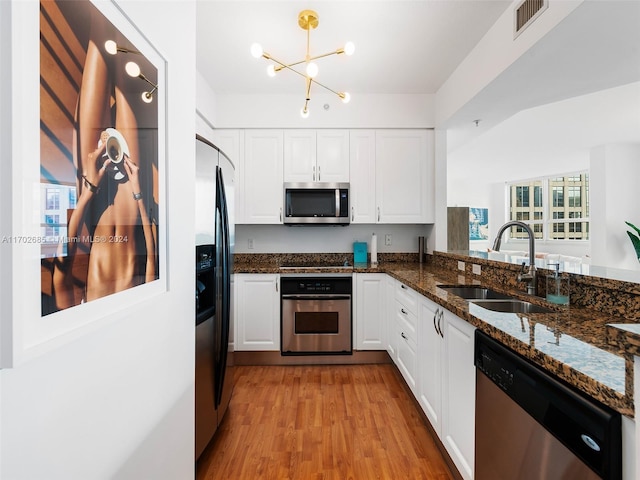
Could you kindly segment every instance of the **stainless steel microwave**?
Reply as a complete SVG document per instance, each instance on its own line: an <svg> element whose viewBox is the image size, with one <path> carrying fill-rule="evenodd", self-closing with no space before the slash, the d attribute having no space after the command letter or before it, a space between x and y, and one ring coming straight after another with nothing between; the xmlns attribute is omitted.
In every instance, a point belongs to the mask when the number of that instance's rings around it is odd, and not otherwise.
<svg viewBox="0 0 640 480"><path fill-rule="evenodd" d="M299 182L301 183L284 183L284 223L290 225L320 224L341 225L346 225L350 224L349 211L349 183Z"/></svg>

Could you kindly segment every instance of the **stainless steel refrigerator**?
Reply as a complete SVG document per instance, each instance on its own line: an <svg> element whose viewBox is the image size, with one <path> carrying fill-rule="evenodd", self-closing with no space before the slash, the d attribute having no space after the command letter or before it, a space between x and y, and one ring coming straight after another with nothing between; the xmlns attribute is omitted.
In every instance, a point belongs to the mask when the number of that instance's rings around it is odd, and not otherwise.
<svg viewBox="0 0 640 480"><path fill-rule="evenodd" d="M233 380L229 347L232 312L232 259L234 243L233 202L234 190L233 186L234 166L224 153L203 137L196 135L196 182L195 186L196 200L195 212L196 220L196 277L195 296L196 310L195 407L195 456L197 460L211 440L227 409L232 392Z"/></svg>

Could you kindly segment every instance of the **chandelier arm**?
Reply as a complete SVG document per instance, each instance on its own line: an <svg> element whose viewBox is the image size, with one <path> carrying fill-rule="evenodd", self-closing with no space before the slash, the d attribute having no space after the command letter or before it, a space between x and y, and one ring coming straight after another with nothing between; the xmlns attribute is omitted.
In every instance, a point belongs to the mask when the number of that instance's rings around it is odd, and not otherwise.
<svg viewBox="0 0 640 480"><path fill-rule="evenodd" d="M338 49L332 52L329 52L312 57L309 57L308 61L312 61L329 56L339 54L344 54L344 49ZM276 62L281 66L276 67L276 71L280 71L284 68L298 65L307 62L307 60L299 60L301 61L294 62L286 65L278 61ZM269 57L269 59L274 60L273 57Z"/></svg>
<svg viewBox="0 0 640 480"><path fill-rule="evenodd" d="M276 72L281 70L285 68L287 68L301 64L306 62L306 60L301 60L287 65L286 65L280 62L275 62L279 64L279 66L277 67L275 67Z"/></svg>
<svg viewBox="0 0 640 480"><path fill-rule="evenodd" d="M314 79L311 79L310 77L311 82L312 82L329 91L335 94L339 97L342 98L339 92L337 92L334 90L319 82Z"/></svg>
<svg viewBox="0 0 640 480"><path fill-rule="evenodd" d="M340 49L322 54L312 57L309 58L309 61L312 61L317 59L322 58L336 54L340 54L344 53L344 50L343 49Z"/></svg>
<svg viewBox="0 0 640 480"><path fill-rule="evenodd" d="M305 62L305 60L298 61L291 64L286 64L283 62L275 58L269 54L265 52L263 55L263 58L270 60L279 65L280 67L276 67L276 71L279 71L285 68L290 70L304 77L306 77L307 76L303 74L292 68L291 67Z"/></svg>
<svg viewBox="0 0 640 480"><path fill-rule="evenodd" d="M309 77L306 77L306 85L307 83L306 90L306 101L308 102L310 99L310 93L311 85L313 80Z"/></svg>

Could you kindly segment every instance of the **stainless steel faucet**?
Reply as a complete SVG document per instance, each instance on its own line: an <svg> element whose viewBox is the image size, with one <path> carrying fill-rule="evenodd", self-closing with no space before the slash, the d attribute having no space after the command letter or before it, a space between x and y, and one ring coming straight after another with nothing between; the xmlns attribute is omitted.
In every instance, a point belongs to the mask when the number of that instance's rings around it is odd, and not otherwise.
<svg viewBox="0 0 640 480"><path fill-rule="evenodd" d="M523 228L527 233L529 237L529 267L528 272L525 272L525 263L522 264L522 269L517 278L518 281L524 281L528 282L527 289L527 294L537 295L536 267L535 266L535 243L534 234L530 226L520 221L510 221L501 226L494 241L493 250L498 251L500 250L502 235L507 228L514 226Z"/></svg>

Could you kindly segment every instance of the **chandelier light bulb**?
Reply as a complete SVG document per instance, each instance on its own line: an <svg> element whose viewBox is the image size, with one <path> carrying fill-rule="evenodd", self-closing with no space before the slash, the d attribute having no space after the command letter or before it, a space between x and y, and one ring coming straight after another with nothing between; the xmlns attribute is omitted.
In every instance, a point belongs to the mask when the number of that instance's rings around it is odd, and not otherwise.
<svg viewBox="0 0 640 480"><path fill-rule="evenodd" d="M255 58L260 58L263 54L263 49L261 45L257 43L253 43L251 46L251 55Z"/></svg>
<svg viewBox="0 0 640 480"><path fill-rule="evenodd" d="M130 61L125 65L125 69L128 75L132 77L139 77L141 72L140 68L137 64L136 62Z"/></svg>
<svg viewBox="0 0 640 480"><path fill-rule="evenodd" d="M309 62L306 67L306 71L307 75L311 78L314 78L318 73L319 69L316 63L312 62Z"/></svg>
<svg viewBox="0 0 640 480"><path fill-rule="evenodd" d="M309 117L309 110L303 107L300 112L302 118L305 119Z"/></svg>
<svg viewBox="0 0 640 480"><path fill-rule="evenodd" d="M117 45L115 41L111 40L107 40L104 45L106 52L112 55L116 55L117 53Z"/></svg>
<svg viewBox="0 0 640 480"><path fill-rule="evenodd" d="M346 43L344 47L344 52L347 56L351 56L354 52L355 50L355 46L353 42L350 41Z"/></svg>
<svg viewBox="0 0 640 480"><path fill-rule="evenodd" d="M141 94L141 97L144 103L152 103L153 99L153 95L149 92L146 91Z"/></svg>
<svg viewBox="0 0 640 480"><path fill-rule="evenodd" d="M350 99L350 95L348 92L344 92L341 94L339 94L340 98L341 98L343 103L349 103Z"/></svg>
<svg viewBox="0 0 640 480"><path fill-rule="evenodd" d="M267 68L267 75L270 77L275 77L276 73L275 66L273 65L269 65Z"/></svg>

